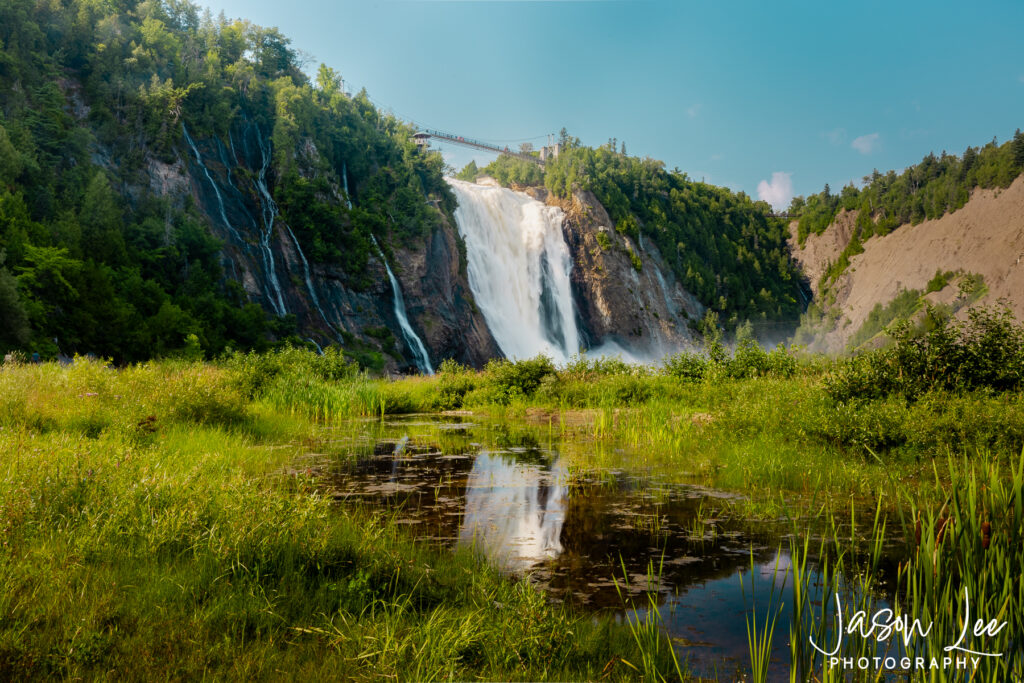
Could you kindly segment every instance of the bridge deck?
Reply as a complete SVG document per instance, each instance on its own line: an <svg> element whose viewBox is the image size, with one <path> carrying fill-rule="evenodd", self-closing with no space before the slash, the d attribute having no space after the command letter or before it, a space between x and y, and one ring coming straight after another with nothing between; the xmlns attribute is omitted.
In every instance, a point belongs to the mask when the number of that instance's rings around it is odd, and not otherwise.
<svg viewBox="0 0 1024 683"><path fill-rule="evenodd" d="M504 148L485 142L434 130L424 129L421 133L440 140L473 148L510 156L533 163L543 168L545 163L536 156L512 150L506 146Z"/></svg>

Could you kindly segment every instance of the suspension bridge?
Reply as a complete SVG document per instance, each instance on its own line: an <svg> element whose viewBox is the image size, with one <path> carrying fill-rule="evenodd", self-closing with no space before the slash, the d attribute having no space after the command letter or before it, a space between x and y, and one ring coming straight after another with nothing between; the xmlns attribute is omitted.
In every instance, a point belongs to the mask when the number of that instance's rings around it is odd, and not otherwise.
<svg viewBox="0 0 1024 683"><path fill-rule="evenodd" d="M560 145L556 143L541 148L538 155L512 149L507 145L503 147L490 143L445 132L429 129L423 129L413 135L413 139L421 148L426 146L432 138L441 141L460 145L471 148L513 157L535 164L543 168L547 159L557 156L560 150Z"/></svg>

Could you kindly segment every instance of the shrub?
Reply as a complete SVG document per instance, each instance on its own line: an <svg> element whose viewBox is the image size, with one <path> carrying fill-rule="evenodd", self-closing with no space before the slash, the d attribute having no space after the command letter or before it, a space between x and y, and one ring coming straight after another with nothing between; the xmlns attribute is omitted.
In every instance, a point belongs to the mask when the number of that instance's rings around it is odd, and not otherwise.
<svg viewBox="0 0 1024 683"><path fill-rule="evenodd" d="M235 384L247 398L253 398L259 395L273 380L282 375L289 377L333 381L355 378L359 373L359 367L347 359L341 351L335 347L329 347L320 355L309 350L287 345L279 350L262 353L251 352L245 353L236 352L226 360L225 365L232 372Z"/></svg>
<svg viewBox="0 0 1024 683"><path fill-rule="evenodd" d="M451 359L446 359L442 363L437 372L438 381L436 399L436 408L442 410L451 410L460 408L464 405L465 396L476 388L477 384L475 372Z"/></svg>
<svg viewBox="0 0 1024 683"><path fill-rule="evenodd" d="M869 352L846 363L825 378L824 387L832 398L839 401L899 394L911 400L935 388L956 391L1016 391L1024 387L1024 330L1015 320L1011 312L1004 305L995 309L971 309L968 322L952 321L938 309L930 306L921 325L916 327L905 321L899 321L887 331L894 342L887 348Z"/></svg>
<svg viewBox="0 0 1024 683"><path fill-rule="evenodd" d="M907 440L905 425L907 418L907 407L901 400L887 400L885 401L855 401L843 404L821 411L818 417L816 431L820 437L838 447L847 448L869 449L875 453L903 445Z"/></svg>
<svg viewBox="0 0 1024 683"><path fill-rule="evenodd" d="M540 355L532 359L513 361L505 359L498 359L489 361L485 369L485 374L489 387L494 393L494 397L497 402L506 404L519 397L527 397L532 395L540 386L544 377L555 375L555 369L551 358Z"/></svg>
<svg viewBox="0 0 1024 683"><path fill-rule="evenodd" d="M627 375L614 377L611 382L616 405L636 405L647 401L650 397L652 392L650 383L639 377Z"/></svg>
<svg viewBox="0 0 1024 683"><path fill-rule="evenodd" d="M700 381L705 377L710 363L709 359L697 353L681 352L666 358L664 364L666 374L685 381Z"/></svg>

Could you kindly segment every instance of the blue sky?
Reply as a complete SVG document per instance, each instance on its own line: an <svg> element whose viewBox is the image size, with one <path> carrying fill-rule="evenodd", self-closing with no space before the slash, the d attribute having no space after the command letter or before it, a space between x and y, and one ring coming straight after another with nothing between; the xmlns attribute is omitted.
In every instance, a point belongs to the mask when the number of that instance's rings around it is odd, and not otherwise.
<svg viewBox="0 0 1024 683"><path fill-rule="evenodd" d="M878 170L902 169L931 151L961 153L966 146L1007 139L1024 121L1024 1L961 2L701 2L645 0L291 0L207 0L212 11L278 28L311 58L310 73L322 62L339 70L351 90L365 87L373 100L404 119L471 137L511 144L566 128L586 144L596 146L613 137L626 142L628 154L654 157L695 177L786 205L790 194L817 193L827 181L834 188ZM443 148L452 166L490 157L457 147Z"/></svg>

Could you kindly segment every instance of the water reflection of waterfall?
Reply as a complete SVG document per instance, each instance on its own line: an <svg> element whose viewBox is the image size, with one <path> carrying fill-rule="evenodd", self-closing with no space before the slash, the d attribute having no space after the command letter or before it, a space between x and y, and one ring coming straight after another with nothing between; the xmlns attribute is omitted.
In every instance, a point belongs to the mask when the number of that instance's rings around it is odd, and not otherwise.
<svg viewBox="0 0 1024 683"><path fill-rule="evenodd" d="M498 565L513 571L522 571L539 562L556 557L562 552L561 535L565 517L567 473L560 460L556 460L549 469L482 452L475 460L467 482L465 513L459 533L459 543L474 545Z"/></svg>
<svg viewBox="0 0 1024 683"><path fill-rule="evenodd" d="M430 374L434 372L428 353L422 341L411 326L408 319L403 297L400 286L374 236L370 236L385 267L394 298L394 312L397 319L407 347L412 354L415 365L421 373Z"/></svg>
<svg viewBox="0 0 1024 683"><path fill-rule="evenodd" d="M570 281L572 261L561 230L563 215L560 209L544 205L524 194L501 188L448 179L459 201L455 215L459 231L466 243L469 283L476 302L502 352L510 358L529 358L541 353L551 356L557 362L564 362L580 348Z"/></svg>

